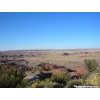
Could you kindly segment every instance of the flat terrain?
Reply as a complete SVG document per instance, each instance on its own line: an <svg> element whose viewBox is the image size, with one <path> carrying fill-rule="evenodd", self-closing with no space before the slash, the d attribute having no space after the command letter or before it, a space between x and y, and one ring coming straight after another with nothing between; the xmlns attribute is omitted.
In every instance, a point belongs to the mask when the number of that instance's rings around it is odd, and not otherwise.
<svg viewBox="0 0 100 100"><path fill-rule="evenodd" d="M34 67L38 64L44 62L44 63L48 63L60 65L67 67L72 67L84 65L83 64L84 59L96 59L100 64L100 49L70 49L66 50L64 49L60 50L62 49L58 49L56 50L27 50L11 51L6 51L0 52L0 58L4 57L12 59L12 58L15 59L24 59L29 62L30 67Z"/></svg>

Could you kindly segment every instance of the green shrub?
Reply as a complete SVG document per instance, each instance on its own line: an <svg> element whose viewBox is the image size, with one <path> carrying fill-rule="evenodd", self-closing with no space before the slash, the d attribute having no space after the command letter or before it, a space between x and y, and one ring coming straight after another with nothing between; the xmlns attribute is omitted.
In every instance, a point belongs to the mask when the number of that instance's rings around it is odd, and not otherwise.
<svg viewBox="0 0 100 100"><path fill-rule="evenodd" d="M81 79L77 79L79 80L76 79L74 80L72 80L68 82L68 88L75 88L75 86L83 86L85 82L85 80Z"/></svg>
<svg viewBox="0 0 100 100"><path fill-rule="evenodd" d="M16 88L18 84L21 84L21 82L25 76L25 71L21 68L14 67L10 66L12 67L1 67L0 70L0 88Z"/></svg>
<svg viewBox="0 0 100 100"><path fill-rule="evenodd" d="M20 82L21 83L17 85L17 88L27 88L29 85L28 80L23 80Z"/></svg>
<svg viewBox="0 0 100 100"><path fill-rule="evenodd" d="M62 73L64 74L53 75L51 79L52 81L57 83L60 84L61 87L65 86L69 80L69 75L66 73Z"/></svg>
<svg viewBox="0 0 100 100"><path fill-rule="evenodd" d="M89 73L96 71L98 66L99 66L95 59L90 60L89 58L89 60L87 59L84 60L85 66L86 68Z"/></svg>
<svg viewBox="0 0 100 100"><path fill-rule="evenodd" d="M52 88L58 86L58 84L54 82L51 81L51 79L44 79L46 80L38 81L32 84L32 88Z"/></svg>

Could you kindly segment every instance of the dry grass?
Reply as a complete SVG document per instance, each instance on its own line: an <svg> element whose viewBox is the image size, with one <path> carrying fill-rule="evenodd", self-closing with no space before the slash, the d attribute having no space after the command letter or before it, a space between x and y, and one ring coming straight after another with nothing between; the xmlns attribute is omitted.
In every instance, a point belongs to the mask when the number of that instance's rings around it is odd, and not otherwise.
<svg viewBox="0 0 100 100"><path fill-rule="evenodd" d="M64 52L66 52L68 51L63 51L63 52L59 51L51 51L53 52L48 52L48 54L46 55L39 55L35 57L27 57L23 59L26 59L28 62L29 60L30 66L34 66L42 62L47 62L48 63L61 65L67 67L73 67L83 65L84 58L85 59L97 59L95 60L100 61L100 53L96 52L88 52L88 54L87 54L80 52L74 53L76 52L71 52L70 55L64 55L66 56L62 55Z"/></svg>

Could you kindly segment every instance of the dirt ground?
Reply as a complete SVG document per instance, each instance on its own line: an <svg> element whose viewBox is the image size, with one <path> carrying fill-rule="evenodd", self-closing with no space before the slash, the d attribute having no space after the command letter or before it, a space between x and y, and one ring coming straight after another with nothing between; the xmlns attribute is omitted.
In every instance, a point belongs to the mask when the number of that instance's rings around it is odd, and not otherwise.
<svg viewBox="0 0 100 100"><path fill-rule="evenodd" d="M37 53L35 56L30 56L22 58L28 61L29 61L30 66L33 66L31 67L35 66L40 63L43 62L54 64L61 65L67 67L83 66L82 65L84 66L84 59L96 59L100 64L100 51L98 49L82 50L76 49L78 50L52 50L47 52L43 51L41 52L44 52L44 54L40 54L38 50ZM38 52L39 54L38 56Z"/></svg>

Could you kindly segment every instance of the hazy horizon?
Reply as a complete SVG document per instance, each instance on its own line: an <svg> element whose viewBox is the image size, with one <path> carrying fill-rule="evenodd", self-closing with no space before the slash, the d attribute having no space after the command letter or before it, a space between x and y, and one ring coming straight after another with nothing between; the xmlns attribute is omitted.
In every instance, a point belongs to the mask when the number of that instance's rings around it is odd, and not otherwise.
<svg viewBox="0 0 100 100"><path fill-rule="evenodd" d="M39 13L33 12L29 13L29 12L22 13L24 12L16 13L6 12L4 13L0 12L0 51L15 50L25 50L44 49L77 49L100 48L99 38L100 36L100 13L92 13L94 12L88 13L90 12L85 13L71 12L72 13L66 12L56 12L58 13L52 12L45 13L43 12L37 12Z"/></svg>
<svg viewBox="0 0 100 100"><path fill-rule="evenodd" d="M99 50L100 52L100 48L70 48L66 49L67 48L63 49L17 49L5 50L0 50L0 52L5 51L3 52L8 51L45 51L48 50L46 51L50 50L53 51L51 50L56 50L54 51L59 50Z"/></svg>

